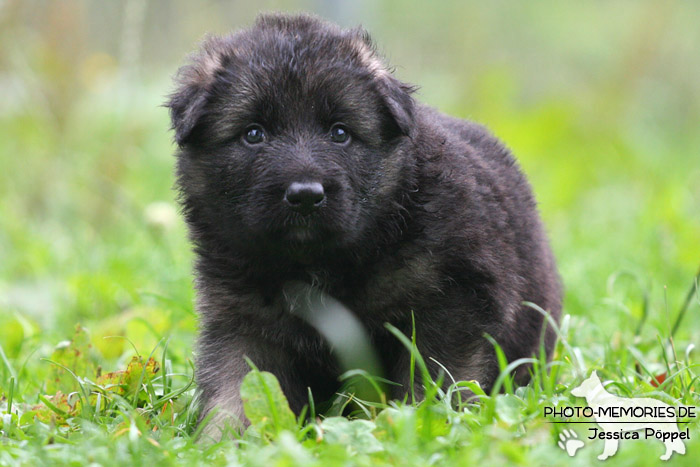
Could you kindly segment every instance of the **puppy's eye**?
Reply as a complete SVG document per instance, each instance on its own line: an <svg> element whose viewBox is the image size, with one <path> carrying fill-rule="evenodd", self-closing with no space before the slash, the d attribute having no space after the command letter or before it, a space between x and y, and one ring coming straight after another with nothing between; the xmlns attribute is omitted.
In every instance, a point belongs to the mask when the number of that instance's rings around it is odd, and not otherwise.
<svg viewBox="0 0 700 467"><path fill-rule="evenodd" d="M265 138L265 134L263 128L258 125L251 125L246 131L244 135L244 140L249 144L257 144L263 142Z"/></svg>
<svg viewBox="0 0 700 467"><path fill-rule="evenodd" d="M331 128L330 132L331 140L336 143L344 143L348 141L350 137L350 134L348 130L344 125L340 124L334 124Z"/></svg>

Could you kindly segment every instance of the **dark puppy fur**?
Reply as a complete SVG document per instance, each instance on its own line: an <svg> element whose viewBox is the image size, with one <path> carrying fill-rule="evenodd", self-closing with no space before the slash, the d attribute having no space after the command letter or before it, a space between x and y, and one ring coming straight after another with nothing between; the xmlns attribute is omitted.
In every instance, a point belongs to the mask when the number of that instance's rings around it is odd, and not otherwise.
<svg viewBox="0 0 700 467"><path fill-rule="evenodd" d="M228 37L207 39L193 61L178 72L179 87L168 103L179 149L177 171L183 211L195 246L199 313L202 319L197 358L197 377L203 400L203 413L219 408L213 426L221 426L229 415L244 420L238 386L249 368L243 356L276 375L294 411L299 412L308 399L307 386L318 401L330 397L338 386L339 365L327 341L306 321L290 311L284 287L291 281L303 281L342 302L363 324L389 379L402 384L395 397L408 391L409 353L385 328L387 321L409 336L415 314L417 346L436 375L439 361L457 380L475 380L488 389L499 372L494 350L483 334L494 336L511 361L537 352L543 332L543 315L522 304L531 301L559 318L562 297L555 265L529 185L508 150L481 126L447 116L413 101L412 87L398 81L386 67L363 30L345 30L311 16L264 15L250 28ZM544 346L549 354L556 339L551 327L544 334ZM527 367L516 372L520 382L528 381Z"/></svg>

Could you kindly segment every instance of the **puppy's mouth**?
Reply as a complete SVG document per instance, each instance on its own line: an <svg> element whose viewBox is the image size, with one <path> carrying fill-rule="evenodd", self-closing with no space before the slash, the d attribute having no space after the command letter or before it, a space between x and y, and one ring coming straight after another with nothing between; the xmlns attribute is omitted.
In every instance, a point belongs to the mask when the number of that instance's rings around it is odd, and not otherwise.
<svg viewBox="0 0 700 467"><path fill-rule="evenodd" d="M319 215L302 216L295 214L286 219L283 226L277 230L275 237L286 243L294 245L310 245L317 244L321 246L333 241L335 234L329 230L327 226L325 226L323 221Z"/></svg>
<svg viewBox="0 0 700 467"><path fill-rule="evenodd" d="M285 239L293 243L311 243L315 241L319 241L321 236L317 229L312 226L306 225L292 225L287 228L285 234Z"/></svg>

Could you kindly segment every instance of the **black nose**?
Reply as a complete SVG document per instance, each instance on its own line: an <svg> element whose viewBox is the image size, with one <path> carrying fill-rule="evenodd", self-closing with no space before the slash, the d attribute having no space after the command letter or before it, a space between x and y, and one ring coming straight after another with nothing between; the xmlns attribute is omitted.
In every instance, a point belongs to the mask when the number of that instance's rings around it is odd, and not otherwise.
<svg viewBox="0 0 700 467"><path fill-rule="evenodd" d="M294 182L290 184L285 193L284 200L289 207L305 215L310 213L317 209L321 205L325 198L324 188L322 184L317 182Z"/></svg>

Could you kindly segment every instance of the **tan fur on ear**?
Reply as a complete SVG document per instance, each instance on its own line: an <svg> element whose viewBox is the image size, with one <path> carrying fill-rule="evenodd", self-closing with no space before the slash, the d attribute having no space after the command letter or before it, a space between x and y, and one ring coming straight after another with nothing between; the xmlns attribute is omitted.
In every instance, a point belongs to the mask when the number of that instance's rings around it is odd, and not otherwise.
<svg viewBox="0 0 700 467"><path fill-rule="evenodd" d="M213 76L217 69L221 68L221 58L216 51L212 50L213 53L205 53L201 58L199 62L200 68L198 71L203 78L209 80Z"/></svg>
<svg viewBox="0 0 700 467"><path fill-rule="evenodd" d="M413 128L413 109L414 105L411 94L415 91L415 87L403 83L394 76L392 71L376 48L369 34L363 28L359 27L349 32L351 35L349 43L355 53L354 58L373 76L377 88L400 131L405 135L410 136Z"/></svg>
<svg viewBox="0 0 700 467"><path fill-rule="evenodd" d="M218 70L222 68L222 58L225 54L229 54L235 52L229 49L227 40L222 37L210 35L204 38L197 52L190 56L190 63L180 68L176 78L181 85L196 85L205 87L211 84L214 80L215 75Z"/></svg>
<svg viewBox="0 0 700 467"><path fill-rule="evenodd" d="M353 45L356 51L360 63L370 71L372 75L379 79L383 79L390 74L390 72L383 60L379 56L374 47L369 40L365 33L362 30L355 38L353 41Z"/></svg>
<svg viewBox="0 0 700 467"><path fill-rule="evenodd" d="M179 87L171 96L167 105L170 109L173 130L175 128L175 139L180 146L185 143L202 115L207 101L207 94L215 80L217 72L224 67L224 57L233 55L235 51L231 46L232 41L228 38L215 36L209 36L204 39L198 51L190 56L189 63L180 68L174 78Z"/></svg>

